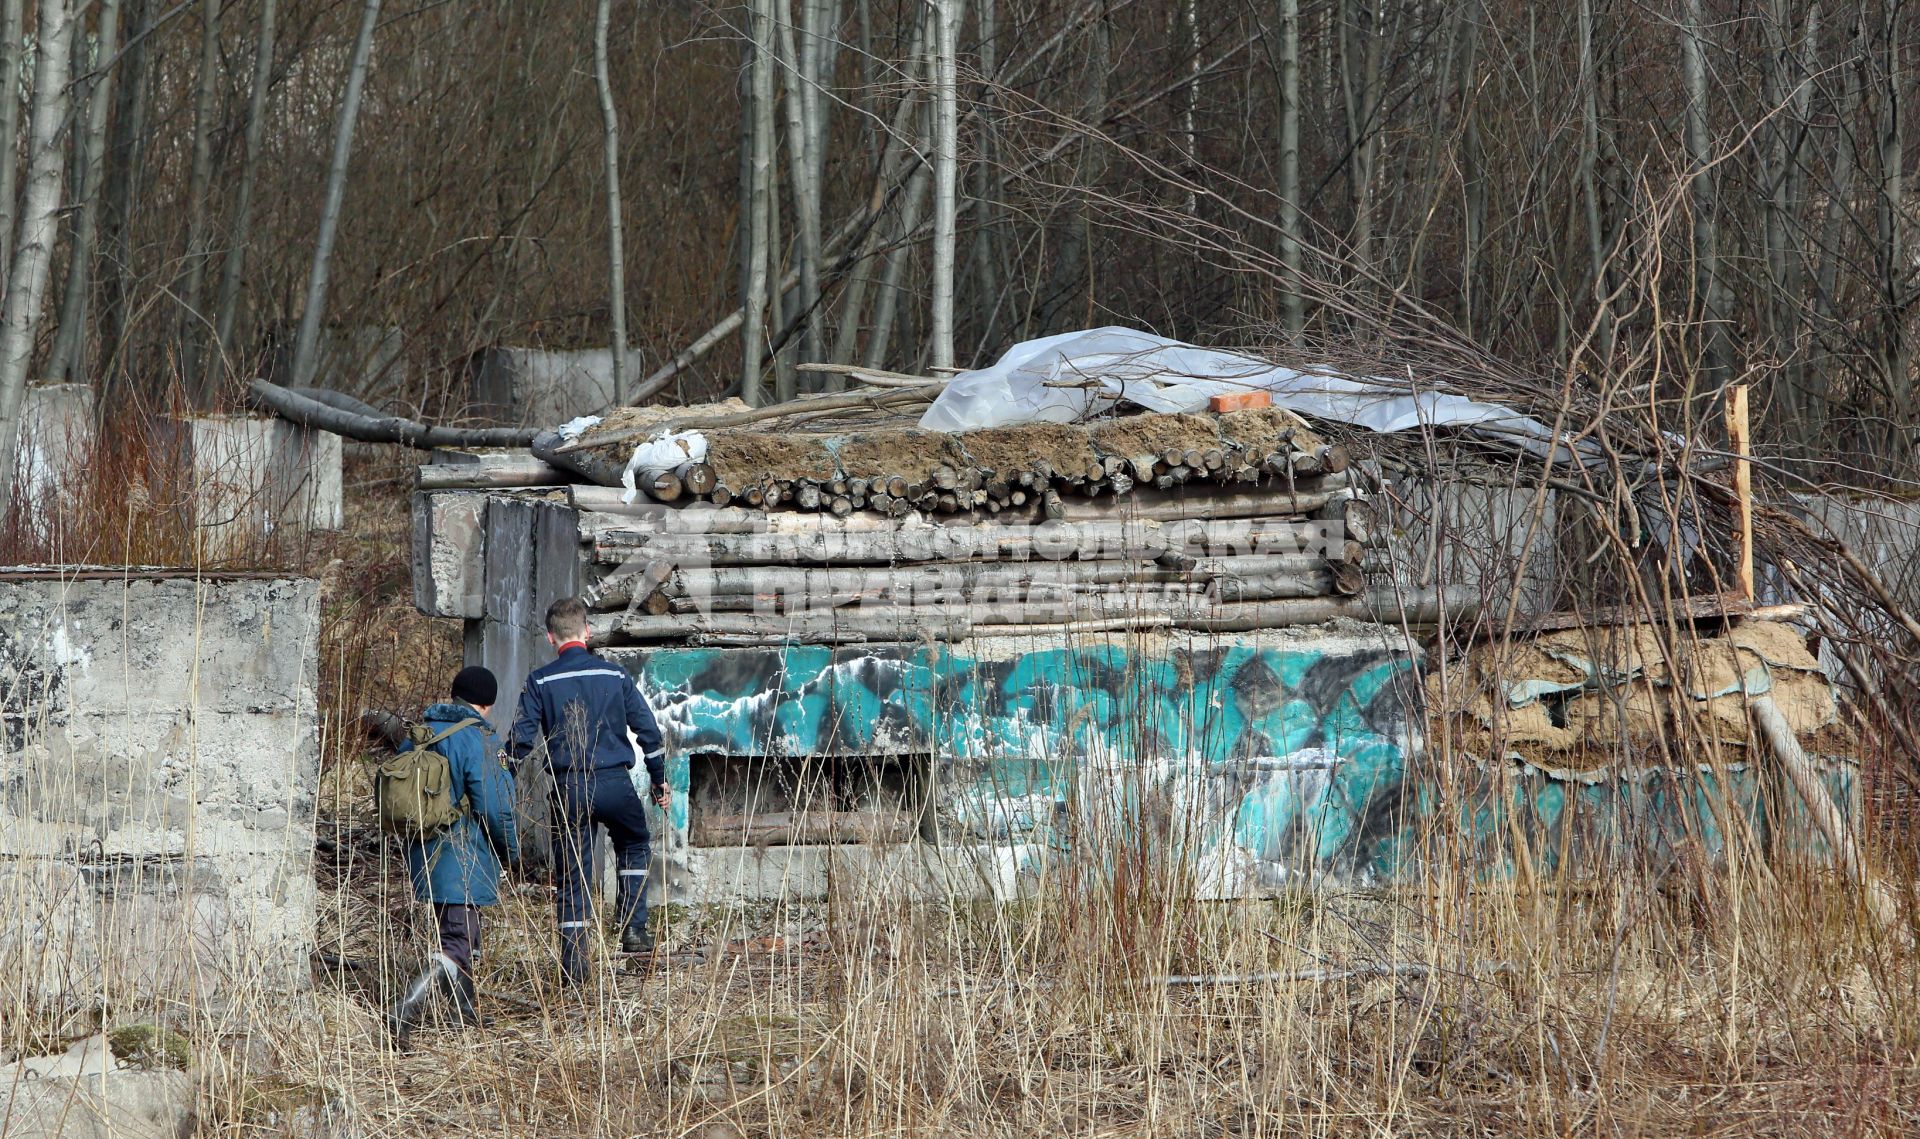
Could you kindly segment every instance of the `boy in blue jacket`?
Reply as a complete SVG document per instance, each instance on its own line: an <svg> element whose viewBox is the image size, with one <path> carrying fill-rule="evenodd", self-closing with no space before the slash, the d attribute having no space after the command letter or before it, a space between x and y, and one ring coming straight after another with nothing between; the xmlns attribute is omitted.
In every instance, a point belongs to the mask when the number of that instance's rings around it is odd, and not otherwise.
<svg viewBox="0 0 1920 1139"><path fill-rule="evenodd" d="M466 720L478 720L448 736L434 747L448 759L455 805L463 809L462 817L433 838L406 842L405 855L415 899L433 906L441 948L390 1014L390 1027L403 1045L421 1009L436 989L450 997L456 1024L478 1024L472 963L481 939L480 909L498 904L502 865L517 865L520 854L514 818L514 781L501 759L501 749L485 718L497 698L497 678L485 667L462 668L451 683L451 701L428 707L423 719L436 735Z"/></svg>

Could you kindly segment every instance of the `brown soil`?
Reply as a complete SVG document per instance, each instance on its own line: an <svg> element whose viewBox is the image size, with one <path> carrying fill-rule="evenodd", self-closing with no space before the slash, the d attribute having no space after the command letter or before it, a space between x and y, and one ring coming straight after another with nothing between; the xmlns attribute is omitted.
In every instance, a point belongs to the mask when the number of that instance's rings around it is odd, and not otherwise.
<svg viewBox="0 0 1920 1139"><path fill-rule="evenodd" d="M1222 440L1215 420L1212 416L1145 414L1112 419L1095 424L1089 432L1093 445L1102 455L1126 458L1149 455L1159 455L1169 450L1205 450L1222 447Z"/></svg>
<svg viewBox="0 0 1920 1139"><path fill-rule="evenodd" d="M1297 416L1277 408L1225 412L1216 418L1218 434L1231 446L1250 455L1264 456L1278 451L1295 450L1310 450L1322 444L1319 437L1301 425Z"/></svg>
<svg viewBox="0 0 1920 1139"><path fill-rule="evenodd" d="M858 433L838 440L835 449L840 469L849 478L886 478L897 475L913 483L926 483L936 465L945 464L959 468L966 460L949 435L915 428Z"/></svg>
<svg viewBox="0 0 1920 1139"><path fill-rule="evenodd" d="M1054 472L1079 473L1099 460L1085 429L1071 425L1049 424L1031 424L1021 426L965 432L953 438L971 464L1003 475L1017 471L1037 469L1042 461Z"/></svg>
<svg viewBox="0 0 1920 1139"><path fill-rule="evenodd" d="M803 479L830 480L838 474L834 458L822 437L732 430L714 430L706 433L708 444L708 462L714 469L719 484L736 491L774 479L791 480Z"/></svg>

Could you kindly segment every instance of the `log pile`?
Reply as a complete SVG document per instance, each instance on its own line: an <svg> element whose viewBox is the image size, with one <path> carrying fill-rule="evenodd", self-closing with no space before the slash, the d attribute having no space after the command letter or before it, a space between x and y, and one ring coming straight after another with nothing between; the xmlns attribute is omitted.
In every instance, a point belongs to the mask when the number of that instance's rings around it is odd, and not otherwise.
<svg viewBox="0 0 1920 1139"><path fill-rule="evenodd" d="M569 471L575 482L547 492L578 510L583 593L595 611L592 634L599 643L736 645L831 644L1158 628L1242 632L1344 618L1431 621L1461 608L1445 596L1397 591L1368 575L1366 549L1380 540L1366 473L1292 414L1272 408L1193 415L1136 414L1081 424L1035 424L946 435L898 421L768 425L758 413L729 408L713 411L644 409L647 432L700 431L701 456L668 469L626 471L641 411L623 412L570 437L544 436L526 456L468 464L479 487L552 485L550 471ZM423 468L422 488L460 486L460 474L445 465Z"/></svg>

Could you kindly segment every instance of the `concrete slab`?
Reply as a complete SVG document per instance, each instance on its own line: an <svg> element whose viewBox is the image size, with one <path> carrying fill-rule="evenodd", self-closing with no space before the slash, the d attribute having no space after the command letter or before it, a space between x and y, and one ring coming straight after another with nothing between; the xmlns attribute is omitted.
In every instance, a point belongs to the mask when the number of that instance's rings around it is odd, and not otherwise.
<svg viewBox="0 0 1920 1139"><path fill-rule="evenodd" d="M0 921L0 974L22 976L43 996L77 991L128 998L194 1001L214 994L290 990L305 985L315 906L311 864L318 761L316 696L318 588L312 580L268 577L132 579L12 574L0 580Z"/></svg>
<svg viewBox="0 0 1920 1139"><path fill-rule="evenodd" d="M474 413L500 423L518 426L557 426L576 417L602 413L613 401L612 350L551 351L531 348L494 347L477 354L472 365L471 403ZM636 379L644 374L642 354L630 348L628 369Z"/></svg>

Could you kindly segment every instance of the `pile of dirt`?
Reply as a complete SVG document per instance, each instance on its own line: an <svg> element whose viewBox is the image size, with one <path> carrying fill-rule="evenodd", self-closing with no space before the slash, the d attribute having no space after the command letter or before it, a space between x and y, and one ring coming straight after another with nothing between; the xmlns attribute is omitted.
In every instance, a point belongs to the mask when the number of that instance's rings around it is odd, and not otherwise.
<svg viewBox="0 0 1920 1139"><path fill-rule="evenodd" d="M1323 442L1316 434L1303 425L1299 417L1291 412L1276 408L1269 408L1221 413L1217 418L1217 432L1227 445L1253 458L1291 449L1313 451Z"/></svg>
<svg viewBox="0 0 1920 1139"><path fill-rule="evenodd" d="M1086 429L1075 425L1053 424L1030 424L966 432L954 437L969 463L1002 476L1021 471L1048 472L1070 477L1080 477L1099 464L1099 456L1091 443Z"/></svg>
<svg viewBox="0 0 1920 1139"><path fill-rule="evenodd" d="M933 470L942 464L958 468L966 460L950 435L916 428L857 433L837 439L831 445L841 471L847 478L886 479L898 475L910 483L924 485L930 482Z"/></svg>
<svg viewBox="0 0 1920 1139"><path fill-rule="evenodd" d="M713 468L718 484L735 492L774 480L814 479L828 482L837 476L836 460L822 437L734 430L707 432L707 462Z"/></svg>
<svg viewBox="0 0 1920 1139"><path fill-rule="evenodd" d="M1750 697L1767 692L1802 739L1814 738L1835 723L1837 708L1831 687L1797 629L1777 622L1751 620L1668 647L1663 629L1642 625L1566 630L1519 642L1488 642L1475 646L1448 676L1444 692L1438 672L1428 678L1429 715L1463 752L1482 758L1511 755L1543 767L1583 771L1609 766L1625 756L1650 751L1679 751L1684 740L1744 750L1751 732L1747 704Z"/></svg>
<svg viewBox="0 0 1920 1139"><path fill-rule="evenodd" d="M1103 455L1128 459L1194 450L1203 452L1223 448L1222 438L1214 416L1157 414L1121 417L1096 423L1089 432L1094 447Z"/></svg>

